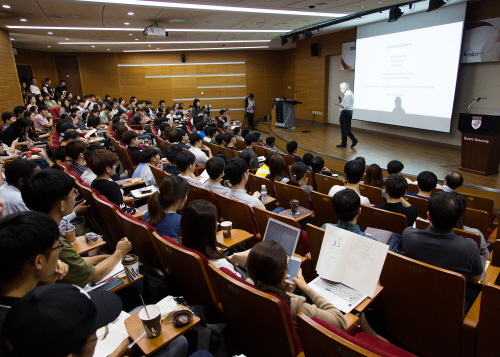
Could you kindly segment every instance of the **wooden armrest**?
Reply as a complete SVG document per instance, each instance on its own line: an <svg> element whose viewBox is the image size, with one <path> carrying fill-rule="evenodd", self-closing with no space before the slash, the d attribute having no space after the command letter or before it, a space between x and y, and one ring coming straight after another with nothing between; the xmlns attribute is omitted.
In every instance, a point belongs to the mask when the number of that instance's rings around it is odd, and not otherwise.
<svg viewBox="0 0 500 357"><path fill-rule="evenodd" d="M344 315L344 317L346 321L346 333L349 333L354 330L357 329L360 323L360 318L350 313L348 313Z"/></svg>
<svg viewBox="0 0 500 357"><path fill-rule="evenodd" d="M123 197L124 201L124 203L133 202L134 200L134 198L132 197L125 196L127 197Z"/></svg>

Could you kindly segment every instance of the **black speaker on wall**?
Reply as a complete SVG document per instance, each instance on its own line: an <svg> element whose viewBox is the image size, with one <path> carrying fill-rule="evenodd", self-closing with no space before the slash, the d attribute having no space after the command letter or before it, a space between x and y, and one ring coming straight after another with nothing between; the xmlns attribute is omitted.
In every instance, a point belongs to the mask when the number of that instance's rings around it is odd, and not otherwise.
<svg viewBox="0 0 500 357"><path fill-rule="evenodd" d="M185 63L186 61L185 54L181 54L181 59L182 63Z"/></svg>
<svg viewBox="0 0 500 357"><path fill-rule="evenodd" d="M318 48L318 43L311 43L310 48L311 46L311 57L317 57L319 55Z"/></svg>

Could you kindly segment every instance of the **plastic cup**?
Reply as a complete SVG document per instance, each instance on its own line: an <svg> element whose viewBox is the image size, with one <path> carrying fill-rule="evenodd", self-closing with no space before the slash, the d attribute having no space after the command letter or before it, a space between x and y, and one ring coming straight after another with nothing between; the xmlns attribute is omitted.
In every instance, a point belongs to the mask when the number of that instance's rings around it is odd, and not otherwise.
<svg viewBox="0 0 500 357"><path fill-rule="evenodd" d="M137 255L131 254L127 254L122 257L122 264L124 268L125 273L128 279L131 281L138 279L139 275L139 259Z"/></svg>
<svg viewBox="0 0 500 357"><path fill-rule="evenodd" d="M232 222L230 221L225 221L221 223L222 233L223 231L223 237L226 238L230 238L231 236Z"/></svg>
<svg viewBox="0 0 500 357"><path fill-rule="evenodd" d="M298 214L299 202L298 200L294 199L293 198L290 202L291 210L292 215L296 215Z"/></svg>
<svg viewBox="0 0 500 357"><path fill-rule="evenodd" d="M70 243L72 243L76 241L76 239L75 226L71 224L64 225L66 226L61 227L60 232L63 237Z"/></svg>
<svg viewBox="0 0 500 357"><path fill-rule="evenodd" d="M148 338L152 339L157 337L161 335L162 331L161 326L161 312L159 307L155 305L148 305L139 312L139 317L141 320L145 329Z"/></svg>

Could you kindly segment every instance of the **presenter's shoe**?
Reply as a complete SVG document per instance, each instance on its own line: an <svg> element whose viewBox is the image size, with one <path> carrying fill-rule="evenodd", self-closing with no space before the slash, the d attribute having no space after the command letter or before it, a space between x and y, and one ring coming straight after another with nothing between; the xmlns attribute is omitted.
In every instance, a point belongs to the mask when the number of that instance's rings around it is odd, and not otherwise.
<svg viewBox="0 0 500 357"><path fill-rule="evenodd" d="M336 147L345 147L348 145L344 144L338 144L340 145L336 145Z"/></svg>
<svg viewBox="0 0 500 357"><path fill-rule="evenodd" d="M352 143L351 148L353 148L357 145L358 141L356 138Z"/></svg>

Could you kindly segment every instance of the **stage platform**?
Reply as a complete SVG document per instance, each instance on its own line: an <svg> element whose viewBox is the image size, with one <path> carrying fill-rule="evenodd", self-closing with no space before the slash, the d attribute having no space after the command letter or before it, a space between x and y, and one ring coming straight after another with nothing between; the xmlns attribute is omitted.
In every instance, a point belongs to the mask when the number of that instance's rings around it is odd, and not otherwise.
<svg viewBox="0 0 500 357"><path fill-rule="evenodd" d="M359 142L355 148L350 148L351 142L348 138L348 148L339 148L335 146L341 142L340 126L331 124L317 124L298 122L294 130L275 127L269 122L259 122L258 130L275 137L278 148L286 152L286 141L296 140L299 145L299 155L301 156L307 152L324 157L325 166L342 174L345 162L362 155L368 164L375 163L385 170L389 161L397 159L404 163L404 175L415 179L419 172L426 170L433 171L441 182L449 171L458 171L460 163L460 147L433 142L399 136L389 135L383 133L359 129L352 129ZM497 202L500 197L500 175L483 176L461 171L464 177L465 187L474 189L478 188L488 191Z"/></svg>

